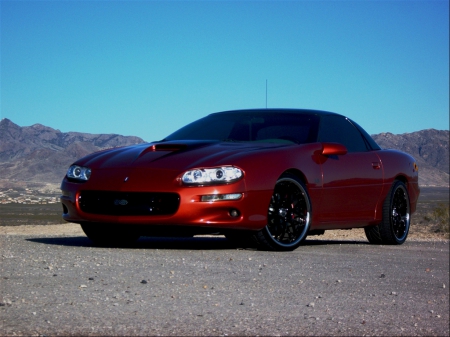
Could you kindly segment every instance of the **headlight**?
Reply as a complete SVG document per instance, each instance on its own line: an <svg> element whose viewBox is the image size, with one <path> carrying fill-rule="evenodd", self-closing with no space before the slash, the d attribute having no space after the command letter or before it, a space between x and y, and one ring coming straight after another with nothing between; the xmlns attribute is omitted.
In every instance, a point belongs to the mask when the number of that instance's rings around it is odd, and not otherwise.
<svg viewBox="0 0 450 337"><path fill-rule="evenodd" d="M187 171L183 174L182 178L182 182L186 184L192 185L194 184L199 185L206 184L227 183L231 183L237 181L243 177L243 173L241 169L231 166L222 166L224 167L206 168L201 168Z"/></svg>
<svg viewBox="0 0 450 337"><path fill-rule="evenodd" d="M81 180L85 181L89 180L89 179L91 175L91 169L90 169L86 167L82 167L77 165L73 165L71 166L70 166L67 172L67 177L69 178Z"/></svg>

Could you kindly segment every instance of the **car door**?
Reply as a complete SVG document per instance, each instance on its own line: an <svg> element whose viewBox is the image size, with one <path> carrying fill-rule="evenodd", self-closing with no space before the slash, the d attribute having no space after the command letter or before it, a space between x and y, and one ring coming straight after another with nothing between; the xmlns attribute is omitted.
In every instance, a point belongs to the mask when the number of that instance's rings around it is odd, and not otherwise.
<svg viewBox="0 0 450 337"><path fill-rule="evenodd" d="M356 223L366 223L374 219L376 206L382 190L383 176L383 170L382 165L375 151L372 150L359 131L347 118L337 115L322 116L319 133L319 142L335 142L346 146L348 153L343 155L326 156L322 161L322 195L320 209L321 223L334 223L338 224L347 223L349 228Z"/></svg>

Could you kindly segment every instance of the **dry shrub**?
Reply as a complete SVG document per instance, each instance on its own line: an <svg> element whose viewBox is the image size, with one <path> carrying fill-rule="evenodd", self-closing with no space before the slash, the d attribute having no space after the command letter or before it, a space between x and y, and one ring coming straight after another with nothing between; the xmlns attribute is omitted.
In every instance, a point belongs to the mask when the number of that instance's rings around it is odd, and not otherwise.
<svg viewBox="0 0 450 337"><path fill-rule="evenodd" d="M423 217L426 222L435 224L437 228L436 231L444 234L448 238L450 238L450 230L449 209L449 205L441 203L430 212Z"/></svg>

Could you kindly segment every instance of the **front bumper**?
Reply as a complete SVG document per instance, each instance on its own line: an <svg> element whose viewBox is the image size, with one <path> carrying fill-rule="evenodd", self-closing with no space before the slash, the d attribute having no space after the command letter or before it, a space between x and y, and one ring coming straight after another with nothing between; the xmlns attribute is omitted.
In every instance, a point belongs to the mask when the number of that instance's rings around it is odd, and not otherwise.
<svg viewBox="0 0 450 337"><path fill-rule="evenodd" d="M190 186L184 186L179 183L164 184L153 182L149 184L145 183L135 184L124 182L119 185L115 184L81 183L71 182L65 178L61 185L62 194L61 201L63 208L63 219L70 222L93 222L138 225L166 225L208 227L227 229L236 229L257 230L263 228L267 223L267 211L272 193L272 190L262 191L247 191L244 180L228 185L194 187ZM124 213L112 211L108 214L97 214L83 206L81 197L85 191L110 191L113 195L117 193L118 197L111 201L111 208L121 208L120 202L125 203L123 196L129 193L141 193L145 192L158 193L171 193L179 196L179 205L173 214L136 214L131 215ZM235 194L237 193L243 194L241 198L237 200L202 201L202 195ZM161 185L166 186L164 191Z"/></svg>

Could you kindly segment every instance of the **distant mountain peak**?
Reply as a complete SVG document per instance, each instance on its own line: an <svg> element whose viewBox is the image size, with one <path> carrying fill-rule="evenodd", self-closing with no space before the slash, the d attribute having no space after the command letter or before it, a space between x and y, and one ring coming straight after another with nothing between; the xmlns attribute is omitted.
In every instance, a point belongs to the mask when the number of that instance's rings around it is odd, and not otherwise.
<svg viewBox="0 0 450 337"><path fill-rule="evenodd" d="M2 118L0 121L0 126L9 125L11 124L14 125L18 126L9 119L7 118Z"/></svg>

